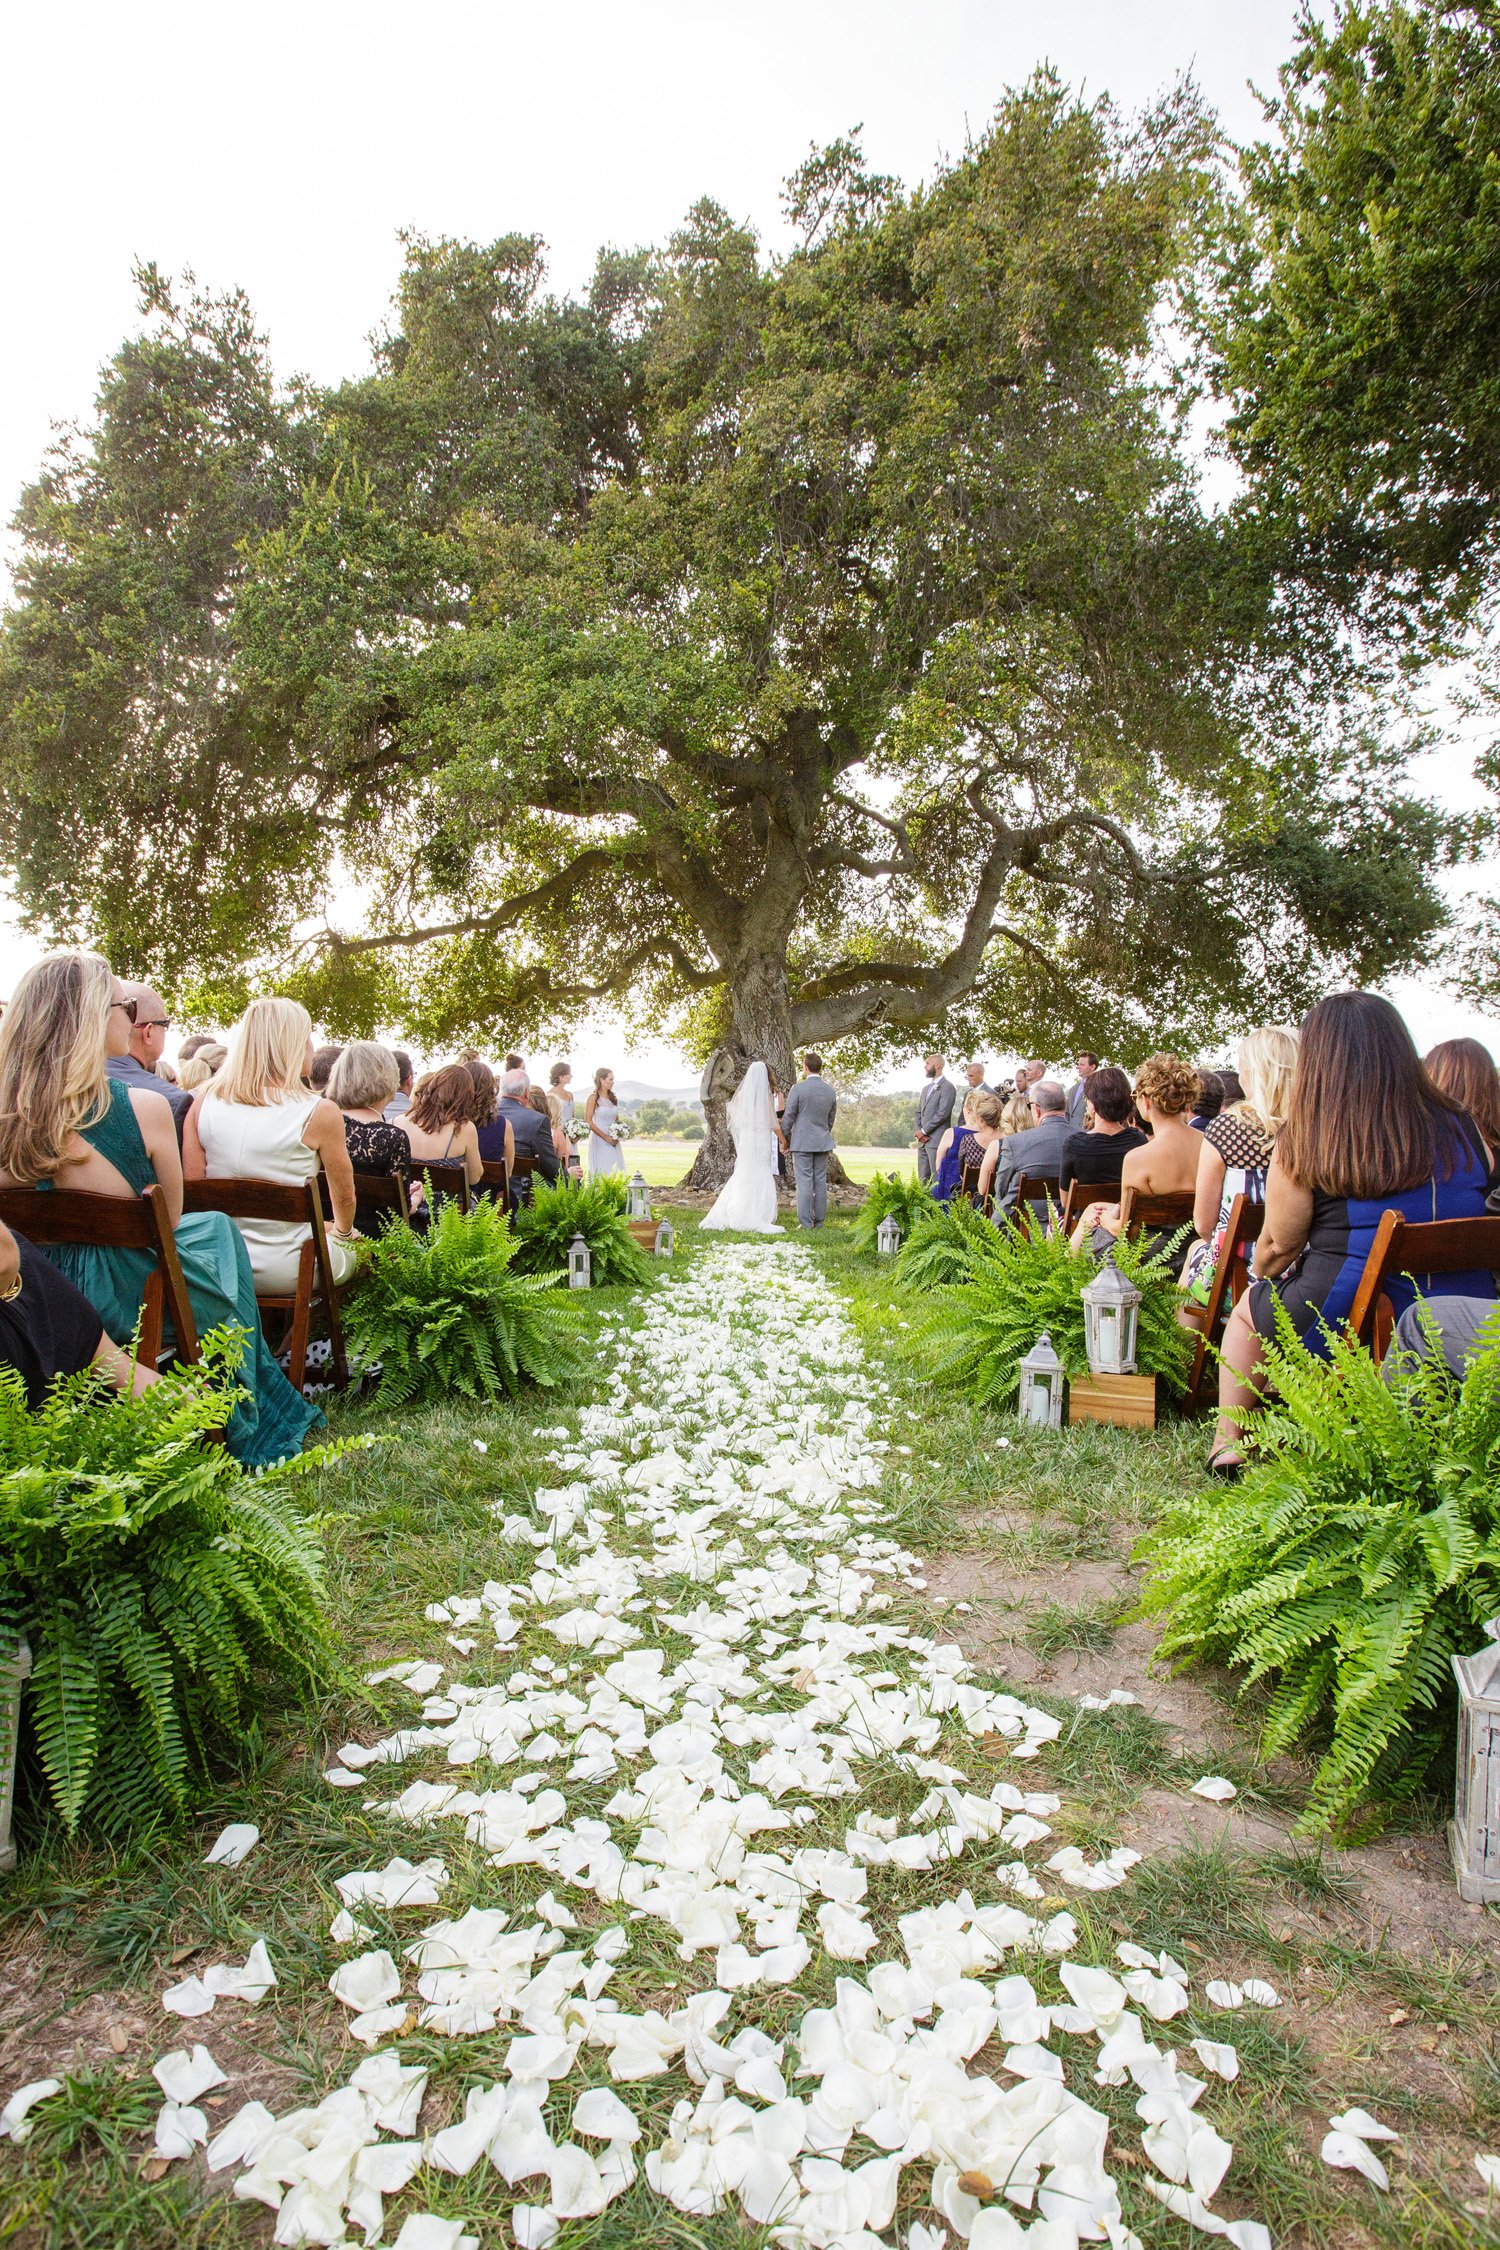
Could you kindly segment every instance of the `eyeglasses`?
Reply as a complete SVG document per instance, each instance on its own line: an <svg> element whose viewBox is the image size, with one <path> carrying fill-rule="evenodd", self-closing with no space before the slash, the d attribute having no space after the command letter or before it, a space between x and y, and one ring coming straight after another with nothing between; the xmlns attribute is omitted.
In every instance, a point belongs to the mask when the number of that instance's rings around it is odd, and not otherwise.
<svg viewBox="0 0 1500 2250"><path fill-rule="evenodd" d="M137 1028L170 1028L170 1019L165 1018L149 1019L144 1019L136 1015L133 1019Z"/></svg>
<svg viewBox="0 0 1500 2250"><path fill-rule="evenodd" d="M120 1008L126 1013L128 1021L134 1026L137 1022L137 1002L133 999L112 999L109 1005L111 1009Z"/></svg>

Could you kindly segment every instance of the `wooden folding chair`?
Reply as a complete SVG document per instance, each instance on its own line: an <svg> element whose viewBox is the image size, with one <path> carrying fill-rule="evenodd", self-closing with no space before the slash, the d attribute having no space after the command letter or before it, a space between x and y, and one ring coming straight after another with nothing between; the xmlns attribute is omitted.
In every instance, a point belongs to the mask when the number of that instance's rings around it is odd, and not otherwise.
<svg viewBox="0 0 1500 2250"><path fill-rule="evenodd" d="M972 1162L961 1164L955 1195L973 1204L978 1204L978 1183L982 1162L982 1153L980 1158Z"/></svg>
<svg viewBox="0 0 1500 2250"><path fill-rule="evenodd" d="M354 1176L357 1218L374 1218L377 1222L388 1212L410 1218L410 1207L405 1179L395 1172L371 1173L356 1170ZM320 1172L321 1200L326 1222L331 1213L331 1199L325 1174Z"/></svg>
<svg viewBox="0 0 1500 2250"><path fill-rule="evenodd" d="M482 1164L480 1191L487 1193L503 1212L510 1208L510 1175L505 1163L496 1161L487 1161Z"/></svg>
<svg viewBox="0 0 1500 2250"><path fill-rule="evenodd" d="M1243 1295L1250 1277L1244 1250L1260 1236L1265 1206L1240 1194L1232 1200L1213 1277L1204 1307L1185 1306L1199 1331L1184 1401L1184 1412L1190 1416L1200 1413L1209 1402L1202 1396L1210 1366L1210 1345L1217 1341L1231 1308Z"/></svg>
<svg viewBox="0 0 1500 2250"><path fill-rule="evenodd" d="M514 1211L523 1199L520 1191L522 1182L526 1183L525 1200L529 1200L531 1192L531 1182L537 1170L537 1161L534 1155L523 1151L518 1147L515 1152L507 1184L507 1194L508 1208Z"/></svg>
<svg viewBox="0 0 1500 2250"><path fill-rule="evenodd" d="M1383 1212L1356 1290L1347 1326L1355 1339L1369 1347L1378 1363L1386 1355L1394 1325L1394 1311L1385 1292L1388 1281L1397 1274L1409 1275L1420 1288L1435 1275L1500 1269L1500 1215L1431 1222L1409 1222L1395 1209Z"/></svg>
<svg viewBox="0 0 1500 2250"><path fill-rule="evenodd" d="M339 1389L347 1388L350 1379L339 1308L341 1290L333 1275L318 1177L313 1177L300 1186L245 1179L218 1178L184 1183L185 1209L222 1212L233 1220L273 1220L308 1226L309 1238L301 1245L296 1283L291 1293L255 1290L264 1328L266 1314L280 1315L284 1326L273 1348L290 1343L288 1378L299 1393L305 1381L313 1306L321 1304L328 1323L333 1380Z"/></svg>
<svg viewBox="0 0 1500 2250"><path fill-rule="evenodd" d="M1088 1183L1075 1178L1069 1184L1061 1203L1060 1228L1064 1238L1070 1238L1082 1215L1083 1210L1089 1202L1103 1199L1108 1193L1097 1183Z"/></svg>
<svg viewBox="0 0 1500 2250"><path fill-rule="evenodd" d="M1193 1224L1195 1191L1191 1189L1155 1194L1127 1185L1120 1194L1121 1236L1132 1239L1144 1232L1173 1232Z"/></svg>
<svg viewBox="0 0 1500 2250"><path fill-rule="evenodd" d="M1030 1234L1035 1225L1046 1225L1044 1214L1049 1204L1055 1208L1060 1199L1060 1187L1057 1175L1038 1175L1022 1174L1017 1181L1014 1201L1006 1207L1006 1214L1022 1233ZM1039 1202L1043 1208L1041 1214L1032 1206Z"/></svg>
<svg viewBox="0 0 1500 2250"><path fill-rule="evenodd" d="M137 1352L139 1362L155 1369L166 1355L165 1330L169 1325L175 1339L172 1356L189 1365L201 1359L196 1327L162 1187L153 1184L139 1196L112 1196L75 1190L0 1187L0 1221L44 1251L63 1244L148 1251L155 1261L143 1291Z"/></svg>
<svg viewBox="0 0 1500 2250"><path fill-rule="evenodd" d="M428 1205L433 1211L440 1200L455 1200L465 1215L470 1210L472 1197L465 1166L462 1161L419 1161L413 1158L412 1177L421 1179L428 1188Z"/></svg>

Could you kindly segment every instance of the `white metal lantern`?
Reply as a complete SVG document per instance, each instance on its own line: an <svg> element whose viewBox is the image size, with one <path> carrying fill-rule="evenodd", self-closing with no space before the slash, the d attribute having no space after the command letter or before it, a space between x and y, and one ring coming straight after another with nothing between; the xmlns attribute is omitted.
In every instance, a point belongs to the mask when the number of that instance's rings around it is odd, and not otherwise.
<svg viewBox="0 0 1500 2250"><path fill-rule="evenodd" d="M568 1280L570 1289L589 1289L591 1285L591 1256L586 1242L581 1234L575 1234L571 1243L568 1256Z"/></svg>
<svg viewBox="0 0 1500 2250"><path fill-rule="evenodd" d="M1085 1323L1085 1344L1090 1370L1094 1375L1127 1375L1136 1372L1137 1331L1142 1292L1122 1273L1111 1255L1081 1292Z"/></svg>
<svg viewBox="0 0 1500 2250"><path fill-rule="evenodd" d="M663 1219L658 1226L654 1243L655 1254L660 1257L672 1257L674 1242L674 1231L669 1219Z"/></svg>
<svg viewBox="0 0 1500 2250"><path fill-rule="evenodd" d="M882 1256L893 1256L899 1251L902 1239L900 1227L893 1214L888 1213L879 1224L876 1237L878 1254Z"/></svg>
<svg viewBox="0 0 1500 2250"><path fill-rule="evenodd" d="M1050 1334L1043 1331L1034 1348L1021 1360L1018 1413L1021 1420L1040 1426L1056 1428L1062 1426L1064 1369L1051 1343Z"/></svg>
<svg viewBox="0 0 1500 2250"><path fill-rule="evenodd" d="M638 1169L628 1184L627 1217L632 1220L649 1220L651 1215L649 1189Z"/></svg>
<svg viewBox="0 0 1500 2250"><path fill-rule="evenodd" d="M1500 1620L1499 1616L1484 1626L1490 1645L1472 1656L1451 1658L1459 1689L1459 1712L1455 1817L1448 1829L1459 1893L1466 1901L1482 1903L1500 1902Z"/></svg>

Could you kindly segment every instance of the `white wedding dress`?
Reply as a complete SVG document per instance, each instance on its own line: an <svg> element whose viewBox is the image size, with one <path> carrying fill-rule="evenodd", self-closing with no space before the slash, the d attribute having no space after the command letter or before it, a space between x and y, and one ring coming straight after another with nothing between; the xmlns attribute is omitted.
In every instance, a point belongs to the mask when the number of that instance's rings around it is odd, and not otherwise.
<svg viewBox="0 0 1500 2250"><path fill-rule="evenodd" d="M727 1119L736 1154L734 1171L703 1220L702 1229L762 1232L777 1231L777 1194L776 1145L768 1069L764 1062L753 1061L727 1108Z"/></svg>

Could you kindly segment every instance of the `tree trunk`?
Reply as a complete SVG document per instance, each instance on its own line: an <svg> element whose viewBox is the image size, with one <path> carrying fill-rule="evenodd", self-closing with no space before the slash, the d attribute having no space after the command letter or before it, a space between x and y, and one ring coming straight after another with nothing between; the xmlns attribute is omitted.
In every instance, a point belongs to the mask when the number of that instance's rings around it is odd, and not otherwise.
<svg viewBox="0 0 1500 2250"><path fill-rule="evenodd" d="M784 1095L799 1075L791 1041L790 1006L784 961L773 957L760 957L741 965L730 981L731 1027L727 1045L719 1050L705 1075L703 1094L706 1136L682 1186L717 1193L733 1171L735 1156L727 1121L727 1104L752 1061L763 1060ZM846 1179L836 1156L830 1158L828 1177L836 1185Z"/></svg>

